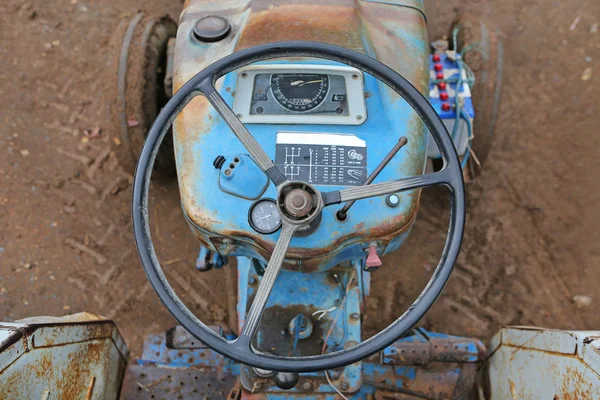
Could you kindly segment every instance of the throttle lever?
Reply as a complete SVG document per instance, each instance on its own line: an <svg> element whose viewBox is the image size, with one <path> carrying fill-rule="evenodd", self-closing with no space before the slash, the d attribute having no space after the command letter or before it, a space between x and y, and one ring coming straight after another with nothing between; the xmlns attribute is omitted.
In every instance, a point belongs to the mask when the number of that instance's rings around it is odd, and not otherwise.
<svg viewBox="0 0 600 400"><path fill-rule="evenodd" d="M372 173L368 177L365 182L362 186L370 185L374 180L403 146L407 145L408 139L405 137L403 135L391 150L384 158ZM335 214L340 221L344 221L347 217L347 213L350 208L355 202L357 200L350 200Z"/></svg>

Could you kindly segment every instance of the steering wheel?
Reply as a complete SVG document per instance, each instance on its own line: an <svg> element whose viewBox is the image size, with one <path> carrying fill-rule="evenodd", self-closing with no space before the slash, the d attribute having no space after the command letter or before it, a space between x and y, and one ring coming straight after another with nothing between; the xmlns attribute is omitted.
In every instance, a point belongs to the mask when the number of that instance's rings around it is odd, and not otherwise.
<svg viewBox="0 0 600 400"><path fill-rule="evenodd" d="M387 347L413 327L430 308L442 291L449 278L460 249L465 221L465 202L463 176L456 151L447 130L428 100L403 77L379 61L360 53L341 47L324 43L292 41L261 45L236 52L215 62L189 80L171 99L161 111L148 134L139 158L133 185L133 227L137 249L147 277L163 303L184 328L194 336L219 353L236 361L262 369L283 372L305 372L335 369L361 360ZM252 341L268 298L282 265L288 247L295 233L308 227L318 217L324 208L335 204L435 185L445 185L451 193L450 221L444 248L438 265L422 293L404 313L383 331L351 348L321 355L298 357L279 356L257 352L252 346ZM169 284L156 256L148 220L148 197L152 168L161 143L175 118L188 102L198 95L204 95L223 118L257 164L268 176L278 190L277 204L282 220L282 228L239 337L234 340L227 340L210 329L185 306ZM444 162L444 168L437 172L340 190L321 192L305 182L288 181L216 90L214 84L219 77L251 63L280 57L311 57L332 60L352 66L370 74L386 84L404 98L424 121L438 146Z"/></svg>

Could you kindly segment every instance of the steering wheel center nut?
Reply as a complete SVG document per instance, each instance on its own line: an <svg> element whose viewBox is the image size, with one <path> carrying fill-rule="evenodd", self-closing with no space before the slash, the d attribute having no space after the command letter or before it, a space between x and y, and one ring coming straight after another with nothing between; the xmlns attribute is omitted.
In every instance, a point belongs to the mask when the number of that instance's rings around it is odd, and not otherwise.
<svg viewBox="0 0 600 400"><path fill-rule="evenodd" d="M317 218L322 208L322 203L320 193L310 185L305 182L297 181L292 181L284 183L279 191L278 198L278 208L282 218L290 223L297 225L301 225L308 224Z"/></svg>
<svg viewBox="0 0 600 400"><path fill-rule="evenodd" d="M303 189L298 188L292 190L285 196L284 205L285 209L291 215L297 218L300 218L308 215L311 210L313 203L312 195Z"/></svg>

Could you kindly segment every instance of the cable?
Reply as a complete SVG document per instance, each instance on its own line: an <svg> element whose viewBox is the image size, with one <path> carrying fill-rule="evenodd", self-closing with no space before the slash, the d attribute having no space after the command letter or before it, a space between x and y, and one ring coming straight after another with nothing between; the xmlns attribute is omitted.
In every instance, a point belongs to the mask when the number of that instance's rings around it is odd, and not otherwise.
<svg viewBox="0 0 600 400"><path fill-rule="evenodd" d="M348 398L335 386L334 385L329 375L328 371L324 371L325 375L326 378L329 384L339 396L341 396L344 400L348 400Z"/></svg>
<svg viewBox="0 0 600 400"><path fill-rule="evenodd" d="M327 346L327 341L332 332L343 309L345 309L345 304L350 287L356 273L354 268L346 286L345 292L337 312L336 317L333 322L325 337L322 350L322 354L324 354ZM329 375L328 371L324 371L327 380L329 384L334 390L337 394L341 396L345 400L349 400L333 383ZM344 305L344 307L341 306Z"/></svg>

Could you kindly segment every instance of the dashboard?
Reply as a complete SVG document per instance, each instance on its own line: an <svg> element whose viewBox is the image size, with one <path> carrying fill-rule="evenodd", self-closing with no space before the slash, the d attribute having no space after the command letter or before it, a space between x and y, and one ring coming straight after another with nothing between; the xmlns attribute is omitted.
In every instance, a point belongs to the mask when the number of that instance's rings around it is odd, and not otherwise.
<svg viewBox="0 0 600 400"><path fill-rule="evenodd" d="M320 124L359 125L365 122L367 116L365 103L363 73L353 67L322 65L292 65L278 64L276 65L257 65L243 68L238 73L233 109L240 120L245 123L294 124Z"/></svg>

